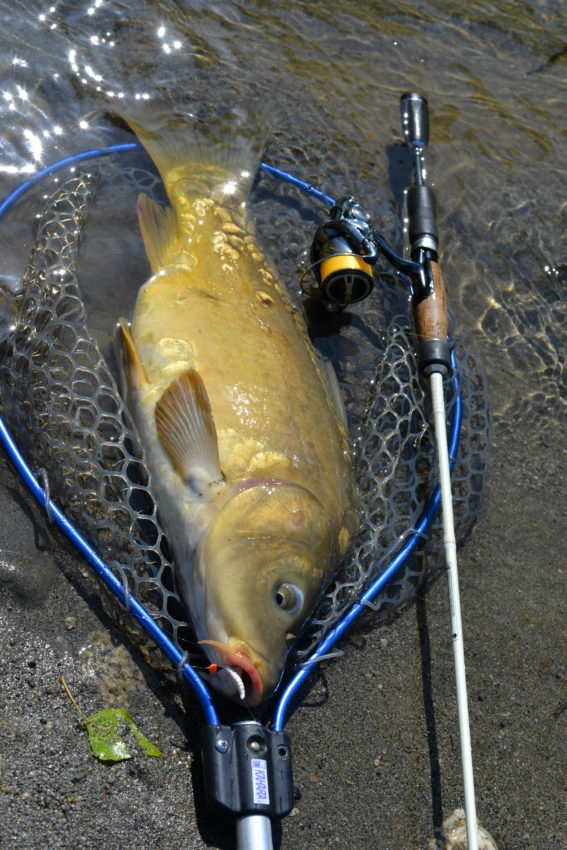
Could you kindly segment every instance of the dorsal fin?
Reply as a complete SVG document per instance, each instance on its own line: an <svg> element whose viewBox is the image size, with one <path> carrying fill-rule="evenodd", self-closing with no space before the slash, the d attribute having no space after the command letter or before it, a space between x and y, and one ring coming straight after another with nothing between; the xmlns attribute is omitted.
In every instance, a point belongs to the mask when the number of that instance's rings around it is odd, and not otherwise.
<svg viewBox="0 0 567 850"><path fill-rule="evenodd" d="M171 384L156 405L155 412L158 436L164 450L170 459L173 466L182 479L198 496L212 498L224 484L224 477L220 468L217 437L211 406L203 381L196 370L190 369Z"/></svg>

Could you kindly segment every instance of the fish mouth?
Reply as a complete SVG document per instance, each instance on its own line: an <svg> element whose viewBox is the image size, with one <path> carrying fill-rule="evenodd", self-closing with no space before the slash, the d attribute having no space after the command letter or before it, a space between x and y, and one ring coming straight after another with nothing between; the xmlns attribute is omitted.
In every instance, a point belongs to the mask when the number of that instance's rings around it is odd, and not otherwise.
<svg viewBox="0 0 567 850"><path fill-rule="evenodd" d="M209 681L212 687L225 696L251 708L259 705L262 701L264 693L264 685L260 674L249 653L242 647L235 648L229 644L224 644L218 641L208 639L199 641L199 645L209 645L215 648L218 654L219 671L210 675Z"/></svg>

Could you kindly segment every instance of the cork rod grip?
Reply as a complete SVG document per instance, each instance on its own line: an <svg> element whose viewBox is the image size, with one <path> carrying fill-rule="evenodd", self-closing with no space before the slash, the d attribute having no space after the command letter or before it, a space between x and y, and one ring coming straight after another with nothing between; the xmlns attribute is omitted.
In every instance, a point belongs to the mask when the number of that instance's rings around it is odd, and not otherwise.
<svg viewBox="0 0 567 850"><path fill-rule="evenodd" d="M420 343L432 340L439 340L446 344L448 332L447 299L440 266L437 262L431 261L434 284L434 290L432 294L417 304L414 308L414 317L415 327Z"/></svg>

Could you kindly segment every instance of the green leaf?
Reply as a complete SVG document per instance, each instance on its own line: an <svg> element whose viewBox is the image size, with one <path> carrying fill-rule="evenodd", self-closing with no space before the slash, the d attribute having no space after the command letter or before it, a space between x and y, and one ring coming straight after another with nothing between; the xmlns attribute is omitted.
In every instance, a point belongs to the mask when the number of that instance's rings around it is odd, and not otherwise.
<svg viewBox="0 0 567 850"><path fill-rule="evenodd" d="M138 729L133 722L131 718L129 718L129 724L139 746L147 756L158 757L162 757L162 754L156 746L149 741Z"/></svg>
<svg viewBox="0 0 567 850"><path fill-rule="evenodd" d="M133 757L126 742L121 736L122 727L126 726L133 734L139 746L147 756L161 757L162 753L137 729L130 715L125 709L119 708L115 709L104 709L87 718L86 723L90 746L98 760L117 762Z"/></svg>
<svg viewBox="0 0 567 850"><path fill-rule="evenodd" d="M86 722L87 731L91 748L96 757L102 761L111 761L115 762L131 758L131 754L125 742L118 733L120 719L112 709L104 709L91 716Z"/></svg>

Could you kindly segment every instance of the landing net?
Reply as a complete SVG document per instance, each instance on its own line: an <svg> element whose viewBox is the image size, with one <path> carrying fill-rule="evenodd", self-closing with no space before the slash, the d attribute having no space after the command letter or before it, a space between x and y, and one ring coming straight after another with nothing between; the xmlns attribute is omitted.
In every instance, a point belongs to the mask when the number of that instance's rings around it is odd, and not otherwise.
<svg viewBox="0 0 567 850"><path fill-rule="evenodd" d="M47 482L50 496L132 595L141 603L182 653L194 651L191 630L176 592L170 552L152 494L152 484L136 429L119 393L114 376L89 325L78 277L79 241L99 185L130 184L133 198L140 191L160 193L154 174L120 164L86 167L62 183L46 202L21 294L12 302L12 327L0 346L0 387L3 416L30 467ZM323 592L313 615L291 651L290 665L304 660L414 531L436 481L434 440L429 425L428 399L419 377L405 291L395 278L385 273L378 279L373 298L356 309L347 325L316 337L316 344L335 365L344 394L351 431L362 517L361 531L341 569ZM453 476L457 540L465 536L480 509L486 474L488 435L488 414L484 373L477 356L454 335L463 406L463 426ZM442 561L439 527L434 523L418 554L410 557L375 601L377 614L386 616L410 600L423 580L431 577ZM298 224L293 212L297 205L291 202L289 210L278 211L278 244L296 245ZM285 278L301 259L292 251L280 260ZM449 379L446 387L449 412L456 392ZM263 211L265 198L257 206Z"/></svg>

